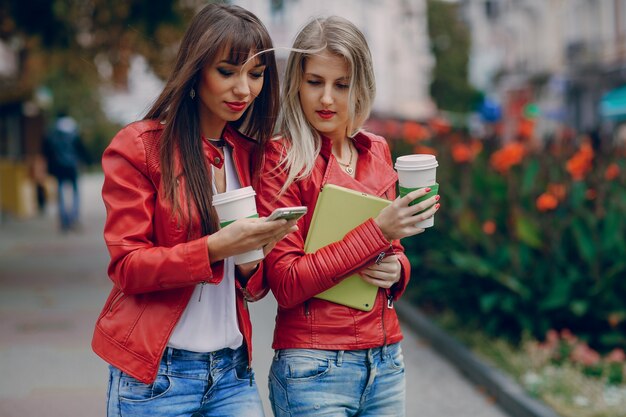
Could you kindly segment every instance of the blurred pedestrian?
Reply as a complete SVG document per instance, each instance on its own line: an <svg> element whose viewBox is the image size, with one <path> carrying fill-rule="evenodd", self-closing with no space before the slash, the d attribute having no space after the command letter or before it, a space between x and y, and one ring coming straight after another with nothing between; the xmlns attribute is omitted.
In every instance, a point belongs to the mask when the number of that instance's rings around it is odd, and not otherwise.
<svg viewBox="0 0 626 417"><path fill-rule="evenodd" d="M48 172L56 178L58 184L57 193L59 222L61 231L65 232L71 229L76 229L80 227L79 218L80 212L80 198L78 182L79 172L79 163L84 162L89 162L89 156L81 140L78 125L74 118L62 111L57 116L53 127L45 139L43 152L48 166Z"/></svg>
<svg viewBox="0 0 626 417"><path fill-rule="evenodd" d="M414 224L433 215L438 208L437 195L409 208L410 201L425 194L430 190L422 189L395 200L378 215L353 229L341 240L306 255L304 249L309 226L303 227L279 242L266 258L266 277L279 305L273 343L275 354L269 375L270 397L275 416L403 416L405 412L405 390L404 367L400 342L402 335L393 303L405 290L410 274L410 264L398 239L424 232ZM390 150L385 139L360 129L369 114L376 91L370 52L361 30L343 18L312 19L298 34L287 62L282 98L281 137L268 145L258 193L260 213L266 215L276 206L314 206L324 184L334 184L393 200L397 176L391 165ZM375 305L370 311L362 311L313 297L357 271L364 281L378 287ZM312 209L299 225L311 225Z"/></svg>
<svg viewBox="0 0 626 417"><path fill-rule="evenodd" d="M45 215L48 197L47 189L46 185L48 177L48 172L46 159L43 154L36 154L32 159L30 165L30 176L35 186L36 198L38 213L41 216Z"/></svg>
<svg viewBox="0 0 626 417"><path fill-rule="evenodd" d="M269 34L257 17L241 7L212 3L202 9L192 20L182 40L173 71L160 95L143 120L130 124L118 133L104 152L102 162L105 178L102 194L107 210L104 237L111 256L108 272L114 286L97 322L92 343L93 350L111 365L108 396L108 416L264 416L251 364L251 324L246 304L267 294L259 261L235 266L232 256L261 248L267 253L285 234L297 228L285 220L267 221L257 218L244 218L221 228L212 200L213 195L249 186L258 173L259 164L254 160L273 131L278 111L277 68Z"/></svg>

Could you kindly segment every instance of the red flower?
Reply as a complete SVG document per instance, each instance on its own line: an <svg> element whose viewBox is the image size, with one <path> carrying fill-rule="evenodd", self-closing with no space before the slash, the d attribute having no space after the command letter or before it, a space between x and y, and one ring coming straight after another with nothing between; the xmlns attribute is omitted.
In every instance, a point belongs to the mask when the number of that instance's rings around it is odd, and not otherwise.
<svg viewBox="0 0 626 417"><path fill-rule="evenodd" d="M600 354L596 351L592 349L585 343L581 343L576 345L572 351L571 356L572 361L583 364L588 366L597 364L600 360Z"/></svg>
<svg viewBox="0 0 626 417"><path fill-rule="evenodd" d="M458 163L465 163L473 161L476 157L482 150L482 143L474 139L471 143L457 142L452 145L451 152L453 160Z"/></svg>
<svg viewBox="0 0 626 417"><path fill-rule="evenodd" d="M450 123L446 120L440 117L437 117L433 118L428 122L429 126L435 133L439 135L449 133L451 129L451 127Z"/></svg>
<svg viewBox="0 0 626 417"><path fill-rule="evenodd" d="M546 345L552 348L556 348L558 346L560 339L559 334L556 330L552 329L550 329L546 334L546 339L545 341Z"/></svg>
<svg viewBox="0 0 626 417"><path fill-rule="evenodd" d="M413 148L413 152L417 154L426 154L437 155L437 153L435 149L424 145L417 145Z"/></svg>
<svg viewBox="0 0 626 417"><path fill-rule="evenodd" d="M467 144L458 142L452 145L451 152L453 160L458 163L464 163L472 161L472 155L470 147Z"/></svg>
<svg viewBox="0 0 626 417"><path fill-rule="evenodd" d="M501 173L506 173L511 167L521 163L526 153L525 147L520 143L514 142L493 153L491 156L490 161L491 166L497 171Z"/></svg>
<svg viewBox="0 0 626 417"><path fill-rule="evenodd" d="M606 357L606 361L610 363L623 363L626 359L626 355L623 349L618 348L614 348Z"/></svg>
<svg viewBox="0 0 626 417"><path fill-rule="evenodd" d="M558 201L563 201L566 195L566 189L565 185L557 183L552 183L547 185L547 192L553 195L557 198Z"/></svg>
<svg viewBox="0 0 626 417"><path fill-rule="evenodd" d="M488 220L483 223L482 228L483 232L488 235L491 235L495 233L496 229L496 225L494 221L492 220Z"/></svg>
<svg viewBox="0 0 626 417"><path fill-rule="evenodd" d="M622 318L620 314L616 313L612 313L608 316L607 320L609 324L612 328L616 328L619 325L622 320Z"/></svg>
<svg viewBox="0 0 626 417"><path fill-rule="evenodd" d="M579 181L583 179L592 168L592 163L594 155L594 151L589 143L583 143L577 153L572 156L573 157L566 162L566 169L575 181Z"/></svg>
<svg viewBox="0 0 626 417"><path fill-rule="evenodd" d="M519 121L518 128L518 132L517 132L519 137L525 140L527 140L533 137L535 126L535 122L532 120L527 119L523 119Z"/></svg>
<svg viewBox="0 0 626 417"><path fill-rule="evenodd" d="M617 163L611 163L607 168L605 172L604 176L607 181L610 181L615 179L619 176L620 172L620 169Z"/></svg>
<svg viewBox="0 0 626 417"><path fill-rule="evenodd" d="M538 210L544 212L550 210L554 210L558 205L558 201L557 197L550 193L549 192L545 192L538 197L536 201L536 206Z"/></svg>
<svg viewBox="0 0 626 417"><path fill-rule="evenodd" d="M406 141L411 144L414 144L421 140L427 139L430 136L428 130L423 126L416 122L409 121L411 122L405 122L403 126L403 135Z"/></svg>
<svg viewBox="0 0 626 417"><path fill-rule="evenodd" d="M575 344L578 340L578 338L568 329L562 329L561 332L561 338L569 344L571 345Z"/></svg>
<svg viewBox="0 0 626 417"><path fill-rule="evenodd" d="M390 120L388 120L384 122L384 127L385 135L389 137L394 137L399 136L399 125L396 121Z"/></svg>

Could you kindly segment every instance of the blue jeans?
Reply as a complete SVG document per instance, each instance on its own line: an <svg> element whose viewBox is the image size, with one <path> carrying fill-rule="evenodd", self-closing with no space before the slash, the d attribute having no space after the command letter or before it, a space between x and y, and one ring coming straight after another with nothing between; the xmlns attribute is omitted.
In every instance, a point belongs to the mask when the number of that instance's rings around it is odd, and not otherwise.
<svg viewBox="0 0 626 417"><path fill-rule="evenodd" d="M405 375L402 351L399 343L372 349L340 351L303 349L288 349L276 351L269 375L270 400L275 417L319 416L346 417L350 416L369 417L405 417Z"/></svg>
<svg viewBox="0 0 626 417"><path fill-rule="evenodd" d="M79 206L80 202L79 197L79 192L77 178L68 178L66 179L58 178L58 207L61 229L65 231L75 225L79 218ZM65 186L69 185L72 191L71 205L68 205Z"/></svg>
<svg viewBox="0 0 626 417"><path fill-rule="evenodd" d="M243 344L238 350L224 349L209 353L198 353L166 347L160 366L157 377L153 384L145 384L110 365L110 376L107 413L108 417L236 417L244 416L255 417L265 417L252 370L248 368L247 350Z"/></svg>

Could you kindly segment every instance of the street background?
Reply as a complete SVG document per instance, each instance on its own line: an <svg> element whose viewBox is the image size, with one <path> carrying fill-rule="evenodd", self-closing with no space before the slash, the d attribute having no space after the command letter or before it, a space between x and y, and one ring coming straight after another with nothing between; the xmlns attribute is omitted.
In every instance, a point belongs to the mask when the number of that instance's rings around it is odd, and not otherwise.
<svg viewBox="0 0 626 417"><path fill-rule="evenodd" d="M105 212L100 193L103 177L97 174L83 176L80 184L82 195L82 231L63 234L59 232L54 207L49 207L44 216L26 221L11 220L0 225L0 376L0 417L44 416L49 417L105 417L105 401L108 378L107 365L91 351L90 344L93 326L111 287L106 271L108 256L102 235ZM506 417L496 405L435 352L418 336L405 328L404 350L407 378L407 417ZM271 342L273 328L275 301L269 296L260 302L250 304L254 331L254 369L268 417L272 415L268 407L267 374L272 357Z"/></svg>
<svg viewBox="0 0 626 417"><path fill-rule="evenodd" d="M436 154L441 208L429 232L403 242L414 276L398 310L411 307L405 318L409 412L441 416L479 416L497 412L484 390L513 416L626 417L626 121L626 0L229 0L255 13L267 28L274 43L278 68L284 68L295 33L313 16L335 14L347 18L362 29L372 53L378 93L365 128L387 139L394 158L408 154ZM58 413L62 415L99 415L106 385L106 366L88 350L92 326L111 285L106 276L107 255L101 236L103 216L98 174L82 178L82 232L59 234L56 213L56 187L42 146L62 112L76 121L92 163L84 169L96 173L103 150L123 125L142 118L170 75L180 41L193 14L211 0L0 1L0 342L0 372L0 417ZM269 298L252 307L256 329L255 367L264 397L274 307ZM449 363L455 364L482 388L469 385ZM505 382L494 370L506 372L512 382ZM477 357L486 358L491 365L475 363Z"/></svg>

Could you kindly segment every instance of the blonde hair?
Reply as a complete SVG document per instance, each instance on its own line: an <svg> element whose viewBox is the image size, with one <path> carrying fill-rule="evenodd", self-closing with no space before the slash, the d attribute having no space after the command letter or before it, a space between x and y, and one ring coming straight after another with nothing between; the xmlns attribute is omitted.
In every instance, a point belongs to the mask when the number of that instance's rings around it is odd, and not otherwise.
<svg viewBox="0 0 626 417"><path fill-rule="evenodd" d="M351 137L355 135L369 116L375 95L375 80L371 55L367 42L362 32L352 22L337 16L332 16L325 18L315 18L305 25L296 37L288 59L283 83L280 128L281 134L290 143L280 165L288 174L282 189L281 194L295 181L308 177L311 173L321 148L321 138L319 134L307 120L302 109L299 98L299 91L302 80L307 57L325 51L343 58L348 62L351 73L348 97L350 121L346 134Z"/></svg>

